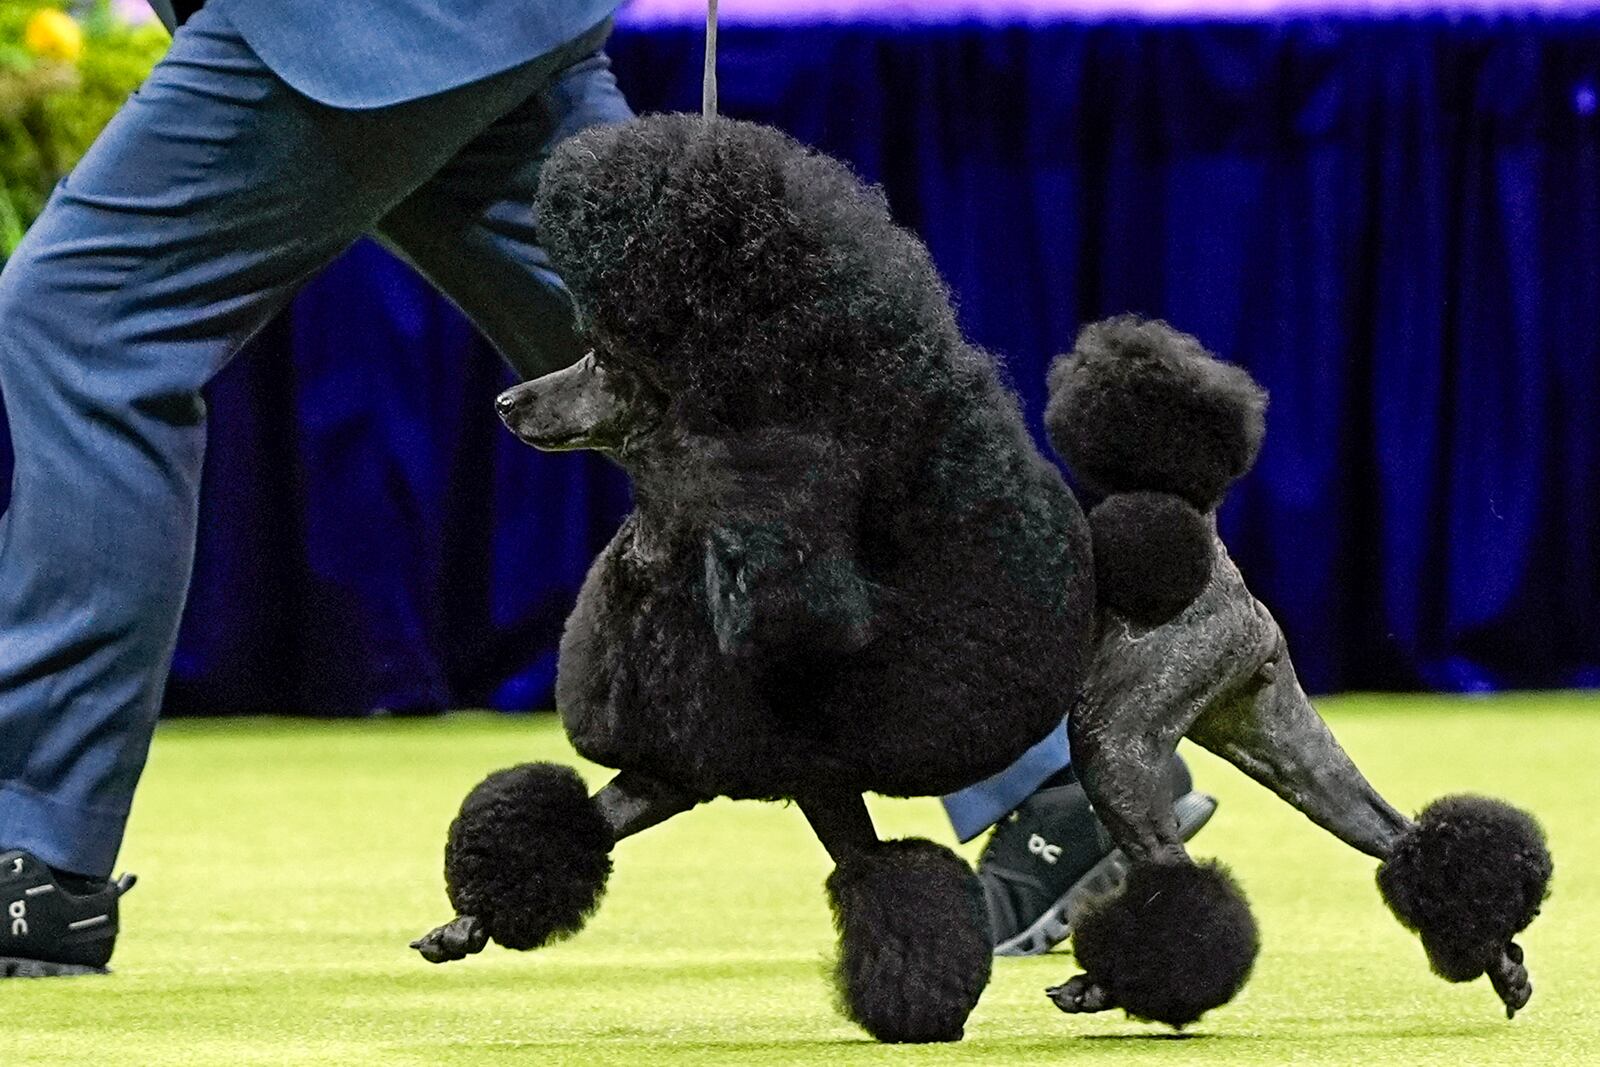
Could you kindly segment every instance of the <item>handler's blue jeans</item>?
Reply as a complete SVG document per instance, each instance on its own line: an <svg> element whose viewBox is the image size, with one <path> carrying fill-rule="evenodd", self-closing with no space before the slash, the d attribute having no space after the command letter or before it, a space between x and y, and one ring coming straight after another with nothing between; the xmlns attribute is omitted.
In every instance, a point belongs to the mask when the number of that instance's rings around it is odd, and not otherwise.
<svg viewBox="0 0 1600 1067"><path fill-rule="evenodd" d="M948 817L959 840L964 842L970 840L1017 808L1049 778L1069 765L1070 755L1067 726L1065 721L1030 749L1011 766L976 784L942 798Z"/></svg>
<svg viewBox="0 0 1600 1067"><path fill-rule="evenodd" d="M191 571L206 413L199 391L291 296L299 284L364 233L376 233L452 297L524 376L538 375L577 359L570 299L535 240L534 198L539 167L552 144L583 127L630 117L602 51L606 27L523 67L447 93L377 111L333 111L294 93L253 55L223 14L207 6L179 31L167 56L59 189L0 277L0 382L16 455L10 508L0 520L0 846L29 849L50 865L89 875L110 874L151 738Z"/></svg>

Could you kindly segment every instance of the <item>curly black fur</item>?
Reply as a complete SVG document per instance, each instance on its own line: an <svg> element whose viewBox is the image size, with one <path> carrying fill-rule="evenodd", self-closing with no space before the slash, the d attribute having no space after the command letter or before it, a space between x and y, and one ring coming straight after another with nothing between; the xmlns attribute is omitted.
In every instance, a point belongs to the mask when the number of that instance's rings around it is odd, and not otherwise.
<svg viewBox="0 0 1600 1067"><path fill-rule="evenodd" d="M1260 946L1257 926L1242 890L1222 865L1213 862L1201 864L1143 865L1133 867L1121 892L1084 909L1074 922L1073 945L1078 965L1111 993L1113 1002L1132 1016L1182 1027L1235 997L1248 978Z"/></svg>
<svg viewBox="0 0 1600 1067"><path fill-rule="evenodd" d="M1044 419L1053 444L1076 477L1100 494L1149 490L1183 496L1203 512L1214 509L1230 485L1253 466L1264 432L1266 394L1243 369L1217 360L1194 338L1161 322L1123 316L1090 325L1080 333L1073 351L1055 360L1049 375L1050 399Z"/></svg>
<svg viewBox="0 0 1600 1067"><path fill-rule="evenodd" d="M1058 722L1085 669L1093 635L1094 595L1088 525L1057 471L1037 453L991 359L961 340L946 291L921 243L893 223L883 198L839 164L759 125L670 114L585 132L562 144L545 167L539 203L541 236L574 295L612 406L627 411L616 455L634 481L636 510L591 570L562 643L556 699L573 742L588 759L673 782L698 795L778 799L817 789L929 796L959 788L1005 767Z"/></svg>
<svg viewBox="0 0 1600 1067"><path fill-rule="evenodd" d="M1434 971L1451 982L1474 980L1495 962L1513 937L1532 923L1548 893L1554 865L1541 828L1531 815L1502 802L1484 797L1462 795L1442 798L1429 805L1379 870L1376 878L1383 897L1402 924L1420 935Z"/></svg>
<svg viewBox="0 0 1600 1067"><path fill-rule="evenodd" d="M830 875L827 884L841 945L835 972L841 1011L880 1041L915 1043L960 1040L966 1020L988 982L993 956L981 888L970 868L950 850L927 840L910 839L889 842L848 855Z"/></svg>
<svg viewBox="0 0 1600 1067"><path fill-rule="evenodd" d="M1144 626L1156 626L1174 617L1199 595L1211 576L1215 538L1206 520L1188 501L1168 493L1114 493L1091 511L1089 518L1093 540L1096 581L1102 604Z"/></svg>
<svg viewBox="0 0 1600 1067"><path fill-rule="evenodd" d="M670 398L698 426L717 430L837 421L853 411L852 425L904 435L912 406L894 394L907 388L926 401L925 376L949 379L949 353L962 347L947 292L921 242L892 222L881 192L863 186L842 163L813 152L770 127L730 121L710 123L685 115L663 115L585 132L557 151L543 172L538 206L541 236L578 303L588 335L602 363L628 363Z"/></svg>
<svg viewBox="0 0 1600 1067"><path fill-rule="evenodd" d="M445 857L447 893L456 913L483 919L496 942L509 949L530 950L577 933L598 905L611 870L612 833L581 779L571 768L553 764L524 764L491 774L468 794L449 829Z"/></svg>

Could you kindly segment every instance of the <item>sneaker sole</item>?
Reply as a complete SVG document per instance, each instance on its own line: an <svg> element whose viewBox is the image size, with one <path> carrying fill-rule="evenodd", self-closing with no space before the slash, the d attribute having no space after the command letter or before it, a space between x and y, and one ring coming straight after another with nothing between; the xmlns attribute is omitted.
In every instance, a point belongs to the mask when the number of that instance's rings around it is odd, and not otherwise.
<svg viewBox="0 0 1600 1067"><path fill-rule="evenodd" d="M72 977L110 974L109 968L16 958L0 957L0 978L33 978Z"/></svg>
<svg viewBox="0 0 1600 1067"><path fill-rule="evenodd" d="M1085 901L1104 896L1114 891L1125 879L1129 864L1124 852L1116 847L1076 882L1027 929L996 946L995 956L1022 957L1044 954L1068 938L1071 932L1069 918ZM1180 838L1187 843L1203 828L1217 810L1218 801L1206 794L1192 790L1174 804Z"/></svg>

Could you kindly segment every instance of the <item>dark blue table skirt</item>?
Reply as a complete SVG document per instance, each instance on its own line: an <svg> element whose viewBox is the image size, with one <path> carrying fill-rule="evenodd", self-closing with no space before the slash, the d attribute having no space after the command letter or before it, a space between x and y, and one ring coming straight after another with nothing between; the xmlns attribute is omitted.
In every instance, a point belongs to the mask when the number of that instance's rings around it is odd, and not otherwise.
<svg viewBox="0 0 1600 1067"><path fill-rule="evenodd" d="M1257 591L1286 624L1305 681L1314 688L1600 686L1600 16L1573 18L916 27L727 28L722 39L725 112L781 125L885 183L897 214L926 238L957 294L969 335L1002 354L1036 424L1045 367L1085 320L1125 310L1164 316L1250 369L1273 393L1265 455L1225 508L1224 531ZM453 309L375 247L359 246L316 281L211 390L213 432L199 563L169 697L169 711L350 713L485 704L506 708L548 707L559 629L586 566L626 507L626 482L593 456L544 457L513 443L488 406L506 375ZM619 32L612 49L626 90L641 111L697 104L701 39L688 29Z"/></svg>

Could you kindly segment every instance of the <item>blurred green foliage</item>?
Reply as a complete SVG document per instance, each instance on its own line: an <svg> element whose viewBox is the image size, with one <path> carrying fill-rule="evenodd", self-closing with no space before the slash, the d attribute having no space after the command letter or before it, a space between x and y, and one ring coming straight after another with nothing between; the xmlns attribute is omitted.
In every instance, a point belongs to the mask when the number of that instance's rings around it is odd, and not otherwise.
<svg viewBox="0 0 1600 1067"><path fill-rule="evenodd" d="M133 90L137 88L171 42L166 31L154 22L132 25L115 13L108 0L85 3L66 0L0 0L0 262L8 257L58 181L70 170ZM41 10L70 14L77 23L76 31L53 15L40 16Z"/></svg>

